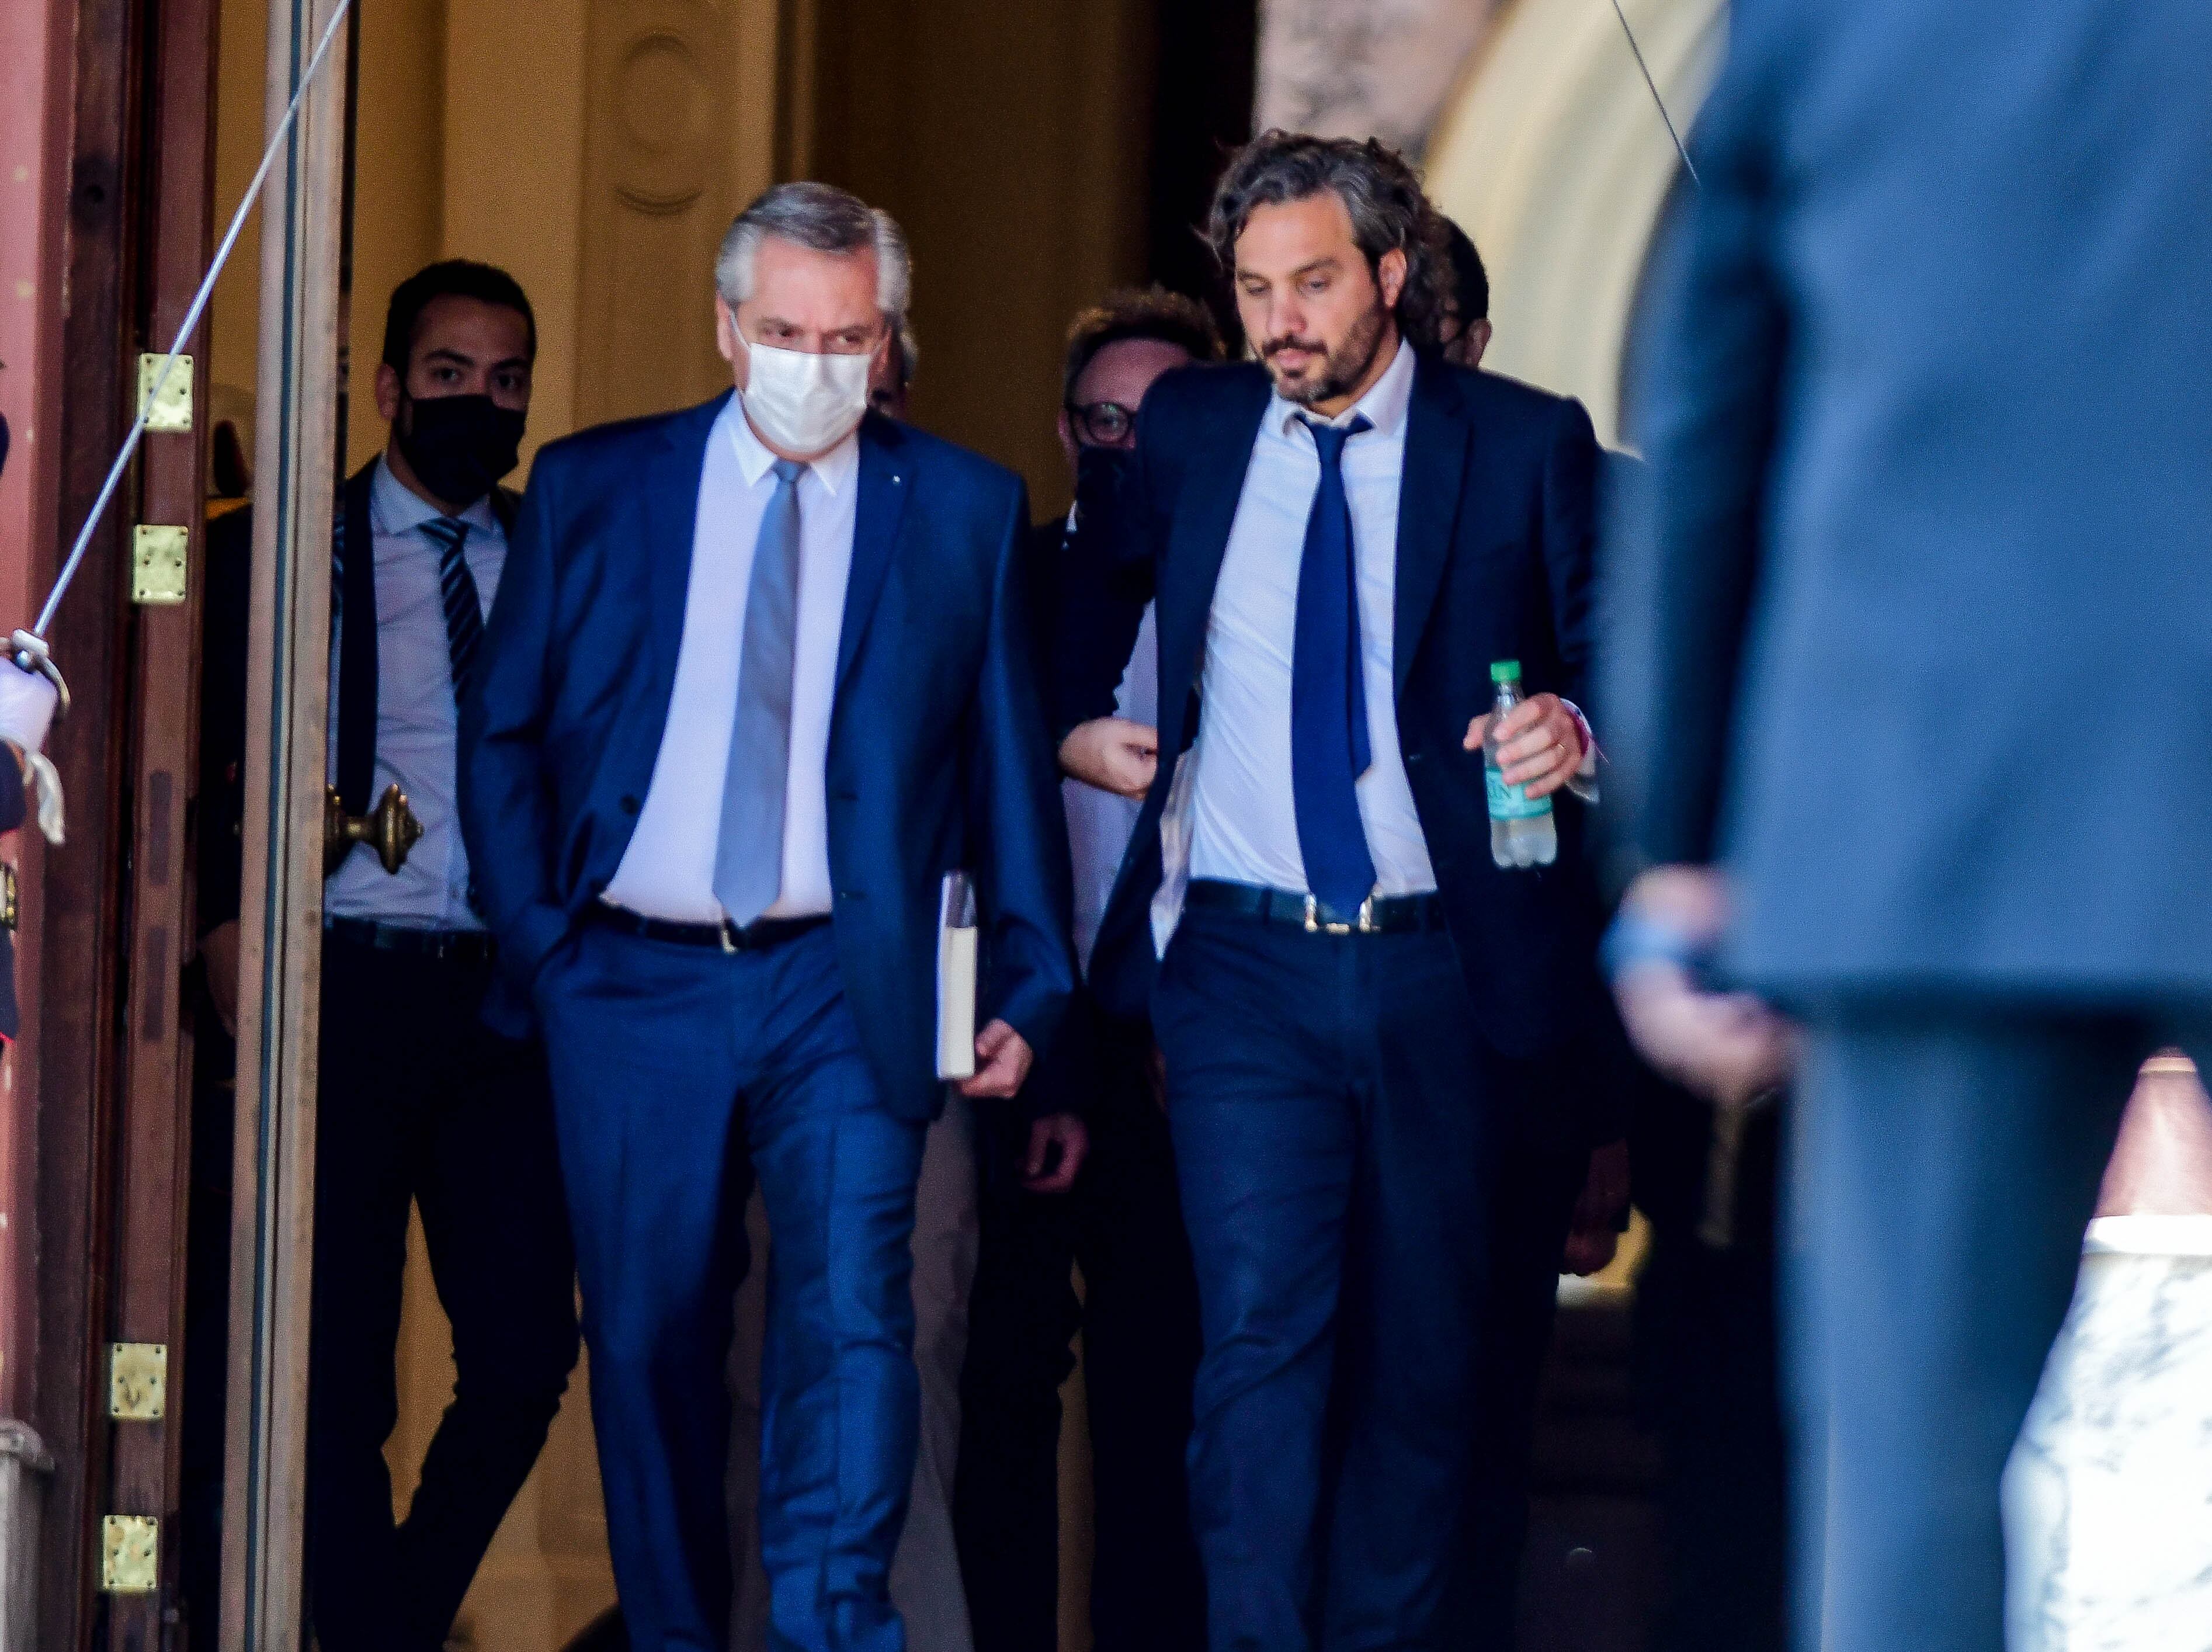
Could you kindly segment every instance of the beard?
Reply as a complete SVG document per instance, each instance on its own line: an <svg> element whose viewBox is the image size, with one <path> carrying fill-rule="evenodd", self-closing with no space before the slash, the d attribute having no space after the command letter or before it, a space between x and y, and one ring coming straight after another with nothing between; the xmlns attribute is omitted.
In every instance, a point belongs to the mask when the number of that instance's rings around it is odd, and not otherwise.
<svg viewBox="0 0 2212 1652"><path fill-rule="evenodd" d="M1295 337L1267 340L1261 353L1279 394L1287 401L1304 407L1343 397L1361 383L1374 364L1386 326L1389 313L1378 307L1367 313L1334 349L1326 349L1319 341ZM1294 373L1279 367L1275 358L1281 351L1296 348L1315 357Z"/></svg>

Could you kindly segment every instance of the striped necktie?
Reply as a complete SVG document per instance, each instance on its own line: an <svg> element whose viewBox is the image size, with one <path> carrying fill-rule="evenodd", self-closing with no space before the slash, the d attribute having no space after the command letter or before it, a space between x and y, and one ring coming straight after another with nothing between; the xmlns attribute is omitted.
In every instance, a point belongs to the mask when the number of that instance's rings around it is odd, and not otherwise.
<svg viewBox="0 0 2212 1652"><path fill-rule="evenodd" d="M439 550L441 598L448 638L453 682L457 700L465 688L482 637L483 624L479 593L464 554L470 525L452 517L440 517L422 523L422 531Z"/></svg>

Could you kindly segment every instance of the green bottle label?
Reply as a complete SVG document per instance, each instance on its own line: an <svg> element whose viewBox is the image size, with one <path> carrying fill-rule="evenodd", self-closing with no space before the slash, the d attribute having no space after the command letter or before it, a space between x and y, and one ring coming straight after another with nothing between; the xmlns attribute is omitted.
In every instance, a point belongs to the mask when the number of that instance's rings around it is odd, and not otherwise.
<svg viewBox="0 0 2212 1652"><path fill-rule="evenodd" d="M1489 816L1496 820L1516 820L1540 817L1553 813L1553 805L1549 797L1533 799L1528 797L1525 786L1510 784L1504 780L1502 769L1493 767L1486 767L1486 774Z"/></svg>

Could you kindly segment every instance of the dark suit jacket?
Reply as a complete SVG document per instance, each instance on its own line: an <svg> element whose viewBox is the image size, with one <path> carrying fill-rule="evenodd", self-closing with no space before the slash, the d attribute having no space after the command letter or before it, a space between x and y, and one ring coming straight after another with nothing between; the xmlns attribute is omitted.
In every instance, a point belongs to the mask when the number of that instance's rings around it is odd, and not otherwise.
<svg viewBox="0 0 2212 1652"><path fill-rule="evenodd" d="M1697 133L1703 184L1656 257L1632 429L1653 464L1651 497L1621 519L1605 727L1644 861L1729 863L1741 907L1731 962L1737 976L1775 993L1946 989L2100 996L2212 990L2212 109L2201 82L2212 55L2212 9L2196 0L1818 3L1745 0L1732 13L1730 57Z"/></svg>
<svg viewBox="0 0 2212 1652"><path fill-rule="evenodd" d="M934 1073L937 914L944 872L972 869L983 902L989 978L982 1014L1003 1016L1037 1049L1050 1043L1073 983L1066 850L1022 588L1028 507L1019 479L964 450L871 414L862 424L856 525L825 775L835 931L847 989L887 1102L903 1116L930 1117L942 1094ZM695 410L585 431L538 454L462 723L461 819L479 891L514 982L531 982L618 869L651 779L672 698L706 442L726 397Z"/></svg>
<svg viewBox="0 0 2212 1652"><path fill-rule="evenodd" d="M1548 870L1503 872L1492 861L1482 755L1462 748L1468 721L1492 704L1491 662L1519 659L1528 690L1582 697L1589 665L1594 481L1599 451L1581 405L1495 375L1468 372L1424 355L1417 367L1408 418L1398 538L1394 654L1401 751L1480 1027L1496 1048L1522 1057L1552 1051L1588 1024L1596 994L1592 958L1597 918L1594 884L1583 854L1583 806L1564 793L1558 798L1559 863ZM1161 380L1148 395L1125 512L1128 556L1156 570L1163 759L1102 928L1091 981L1109 1011L1127 1019L1145 1015L1156 967L1148 909L1162 874L1159 823L1176 760L1196 738L1200 658L1219 569L1270 387L1261 367L1184 368ZM1096 671L1056 708L1061 727L1112 712L1114 682Z"/></svg>
<svg viewBox="0 0 2212 1652"><path fill-rule="evenodd" d="M15 979L15 912L9 911L0 924L0 1041L13 1042L19 1031L19 1012ZM0 835L20 829L27 818L28 806L25 793L27 776L23 765L9 747L0 746ZM0 438L0 458L4 458L4 440Z"/></svg>
<svg viewBox="0 0 2212 1652"><path fill-rule="evenodd" d="M202 934L240 916L252 525L252 507L241 507L211 520L206 533L203 594L197 922ZM347 810L359 815L370 808L379 713L378 620L370 504L376 461L371 461L340 486L334 507L332 623L340 640L337 747L335 768ZM519 501L503 487L491 495L492 508L503 530L512 534ZM368 548L361 557L347 557L349 544Z"/></svg>

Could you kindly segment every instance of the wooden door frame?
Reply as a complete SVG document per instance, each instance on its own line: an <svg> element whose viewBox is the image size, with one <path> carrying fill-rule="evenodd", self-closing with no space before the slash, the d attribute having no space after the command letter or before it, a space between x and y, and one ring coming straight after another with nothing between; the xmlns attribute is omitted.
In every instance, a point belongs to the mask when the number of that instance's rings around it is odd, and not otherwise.
<svg viewBox="0 0 2212 1652"><path fill-rule="evenodd" d="M264 195L252 596L246 722L232 1270L221 1643L225 1652L297 1652L302 1631L306 1435L321 939L322 841L329 689L331 525L334 504L349 52L342 29L279 154ZM341 0L270 0L266 126L274 131Z"/></svg>
<svg viewBox="0 0 2212 1652"><path fill-rule="evenodd" d="M181 1410L193 1053L184 974L195 951L193 801L198 774L199 624L209 438L203 392L191 435L149 436L141 453L138 521L187 528L188 600L179 606L131 606L129 802L131 844L118 963L125 971L113 1178L114 1244L106 1341L166 1345L169 1399L161 1421L112 1423L105 1514L153 1515L161 1522L158 1591L112 1596L101 1619L108 1647L159 1647L180 1597ZM145 349L169 349L211 256L218 0L163 0L148 28L142 213ZM206 325L185 345L206 385Z"/></svg>
<svg viewBox="0 0 2212 1652"><path fill-rule="evenodd" d="M69 844L44 854L39 890L37 1077L31 1152L36 1177L33 1354L28 1414L58 1465L46 1502L40 1565L39 1645L64 1652L88 1646L98 1570L94 1556L107 1466L107 1429L97 1404L113 1239L106 1218L112 1207L121 885L115 870L123 859L127 571L131 495L94 538L82 574L47 635L73 686L73 714L57 724L48 744L70 802ZM43 387L44 424L59 434L55 519L33 550L33 591L44 592L98 492L131 419L135 387L141 7L127 0L77 0L71 52L55 93L64 115L53 153L55 183L66 179L61 274L68 296L58 369Z"/></svg>
<svg viewBox="0 0 2212 1652"><path fill-rule="evenodd" d="M69 800L70 841L58 850L26 845L29 1042L26 1095L35 1237L23 1370L10 1374L11 1396L58 1465L47 1492L39 1553L38 1645L58 1651L177 1644L184 1248L192 1060L183 978L193 949L191 818L196 787L198 597L207 447L205 329L185 347L196 360L199 415L190 434L149 434L47 636L70 681L75 705L49 740ZM78 0L57 7L48 185L58 193L59 355L39 386L40 428L54 434L56 486L31 552L31 590L43 594L98 493L136 410L139 355L168 349L210 258L218 0ZM100 1596L101 1518L113 1513L160 1521L161 1585L155 1594ZM188 536L189 599L176 606L139 606L132 601L131 531L137 523L184 525ZM126 1340L167 1347L167 1402L160 1421L112 1421L107 1413L109 1345Z"/></svg>

